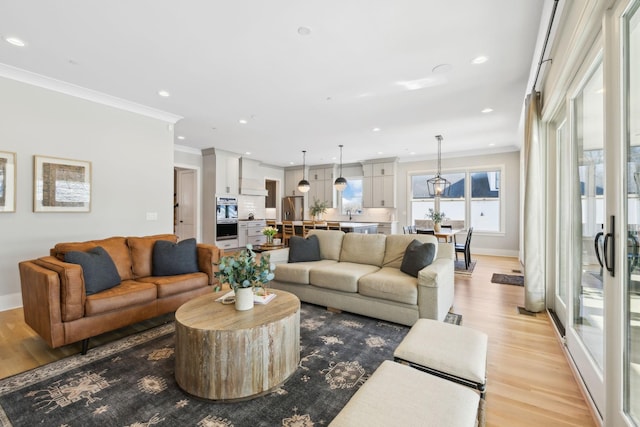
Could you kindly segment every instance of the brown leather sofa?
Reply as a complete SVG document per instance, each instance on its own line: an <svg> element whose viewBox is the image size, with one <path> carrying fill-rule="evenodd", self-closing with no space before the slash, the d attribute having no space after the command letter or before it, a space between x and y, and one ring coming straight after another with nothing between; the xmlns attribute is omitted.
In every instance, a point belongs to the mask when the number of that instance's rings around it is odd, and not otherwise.
<svg viewBox="0 0 640 427"><path fill-rule="evenodd" d="M90 337L160 315L174 311L185 302L195 297L211 292L217 280L214 276L215 263L219 262L220 252L215 245L197 244L197 261L199 272L172 276L152 277L152 259L154 243L158 240L166 240L176 243L176 235L166 234L142 237L114 237L84 242L58 243L50 251L50 255L19 263L25 322L53 348L83 340L82 351L86 353ZM65 253L69 251L86 251L98 246L104 248L116 265L121 281L117 286L86 296L82 266L64 262Z"/></svg>

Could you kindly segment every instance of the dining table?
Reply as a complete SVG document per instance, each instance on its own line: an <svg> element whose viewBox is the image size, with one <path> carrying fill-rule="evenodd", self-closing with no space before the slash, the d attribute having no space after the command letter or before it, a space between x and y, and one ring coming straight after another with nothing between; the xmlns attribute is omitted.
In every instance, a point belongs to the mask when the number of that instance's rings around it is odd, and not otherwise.
<svg viewBox="0 0 640 427"><path fill-rule="evenodd" d="M455 235L460 232L464 231L464 229L459 229L441 228L438 232L431 228L416 227L416 234L430 234L434 235L437 239L443 239L444 241L449 243L454 242Z"/></svg>

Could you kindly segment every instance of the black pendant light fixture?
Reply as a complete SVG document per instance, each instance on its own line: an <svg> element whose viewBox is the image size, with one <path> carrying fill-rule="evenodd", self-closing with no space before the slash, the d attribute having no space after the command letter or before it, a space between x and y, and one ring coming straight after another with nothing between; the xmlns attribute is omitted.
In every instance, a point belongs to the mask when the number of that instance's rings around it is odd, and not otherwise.
<svg viewBox="0 0 640 427"><path fill-rule="evenodd" d="M448 197L449 195L451 184L450 182L441 176L441 143L443 138L442 135L435 135L438 142L437 172L434 177L427 180L427 188L430 196L435 197L439 197L441 196Z"/></svg>
<svg viewBox="0 0 640 427"><path fill-rule="evenodd" d="M340 170L339 177L335 180L334 185L335 189L338 191L342 191L346 189L347 185L347 180L343 177L342 176L342 153L343 145L339 145L340 149Z"/></svg>
<svg viewBox="0 0 640 427"><path fill-rule="evenodd" d="M303 156L303 179L299 181L298 186L298 190L303 193L309 192L310 188L310 182L305 179L306 161L306 150L302 150Z"/></svg>

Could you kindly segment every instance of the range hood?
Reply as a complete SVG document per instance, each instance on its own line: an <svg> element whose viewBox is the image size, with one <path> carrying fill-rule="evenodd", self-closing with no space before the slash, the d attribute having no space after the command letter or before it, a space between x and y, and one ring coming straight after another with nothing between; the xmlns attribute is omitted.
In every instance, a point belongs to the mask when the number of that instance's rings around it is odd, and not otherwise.
<svg viewBox="0 0 640 427"><path fill-rule="evenodd" d="M268 192L264 186L264 180L260 180L244 178L240 178L240 194L245 195L263 196L267 196Z"/></svg>
<svg viewBox="0 0 640 427"><path fill-rule="evenodd" d="M268 192L265 186L265 182L264 177L261 178L256 175L255 171L259 170L259 162L242 157L240 159L240 172L239 176L240 180L240 194L244 195L263 196L267 196Z"/></svg>

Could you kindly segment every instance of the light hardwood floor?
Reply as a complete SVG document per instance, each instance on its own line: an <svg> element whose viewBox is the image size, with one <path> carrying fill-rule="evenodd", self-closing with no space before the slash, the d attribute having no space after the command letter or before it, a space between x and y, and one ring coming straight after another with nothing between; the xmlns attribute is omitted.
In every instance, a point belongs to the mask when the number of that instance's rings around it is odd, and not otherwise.
<svg viewBox="0 0 640 427"><path fill-rule="evenodd" d="M517 286L495 284L490 282L493 273L514 274L512 270L521 268L518 261L512 258L480 256L473 256L477 263L472 277L456 275L456 297L453 311L463 315L463 325L483 331L489 335L487 405L486 426L578 426L582 427L597 426L572 374L559 342L554 332L550 317L545 313L539 313L534 316L519 314L516 307L524 305L524 288ZM0 313L0 379L36 367L80 351L80 344L51 349L24 324L21 308ZM170 316L146 322L92 339L92 346L97 345L169 320Z"/></svg>

